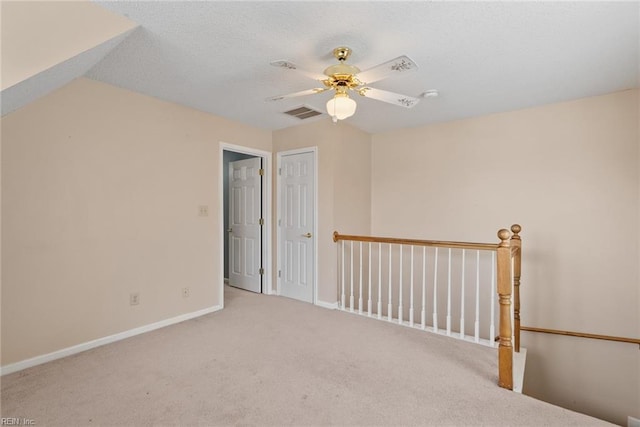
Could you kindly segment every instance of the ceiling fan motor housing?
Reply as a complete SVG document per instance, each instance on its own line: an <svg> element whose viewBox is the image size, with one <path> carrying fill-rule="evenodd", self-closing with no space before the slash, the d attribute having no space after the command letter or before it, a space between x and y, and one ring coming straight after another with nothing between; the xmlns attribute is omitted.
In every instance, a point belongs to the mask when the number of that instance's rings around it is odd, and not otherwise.
<svg viewBox="0 0 640 427"><path fill-rule="evenodd" d="M352 52L350 48L346 47L338 47L333 50L334 57L340 62L338 64L327 67L324 71L324 73L328 78L322 81L326 87L334 89L338 93L346 93L347 91L355 88L361 84L354 75L360 72L359 68L351 65L345 64L345 62Z"/></svg>

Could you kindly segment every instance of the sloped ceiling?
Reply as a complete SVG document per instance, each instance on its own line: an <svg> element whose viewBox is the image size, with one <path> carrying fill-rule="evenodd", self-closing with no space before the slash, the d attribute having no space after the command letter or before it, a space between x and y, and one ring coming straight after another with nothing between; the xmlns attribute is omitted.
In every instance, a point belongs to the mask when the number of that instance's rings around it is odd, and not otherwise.
<svg viewBox="0 0 640 427"><path fill-rule="evenodd" d="M109 52L120 43L129 35L130 30L121 35L108 40L71 58L34 75L2 91L1 112L3 116L16 110L68 83L74 79L84 75Z"/></svg>
<svg viewBox="0 0 640 427"><path fill-rule="evenodd" d="M438 89L440 97L423 99L411 110L354 95L359 109L347 122L367 132L377 133L569 100L638 87L640 53L640 2L253 2L183 1L179 2L109 1L94 3L141 26L86 73L87 77L261 128L275 130L306 123L282 113L301 104L322 111L331 94L326 93L268 103L265 98L320 86L303 73L270 66L270 61L286 59L316 74L336 63L330 52L342 44L354 50L349 62L363 70L403 54L414 60L420 69L374 83L377 88L419 97L425 90ZM326 113L308 121L328 119Z"/></svg>
<svg viewBox="0 0 640 427"><path fill-rule="evenodd" d="M2 1L0 5L2 24L2 115L7 114L83 75L134 30L137 24L126 18L108 11L88 1L58 2L54 1L27 2L23 1Z"/></svg>

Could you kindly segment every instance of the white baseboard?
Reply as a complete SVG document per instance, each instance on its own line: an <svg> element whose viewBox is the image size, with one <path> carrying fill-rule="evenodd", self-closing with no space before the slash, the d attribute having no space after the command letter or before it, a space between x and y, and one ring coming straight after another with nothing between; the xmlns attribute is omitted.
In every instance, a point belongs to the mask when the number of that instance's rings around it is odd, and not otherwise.
<svg viewBox="0 0 640 427"><path fill-rule="evenodd" d="M522 393L524 381L525 368L526 362L527 348L521 347L519 352L513 352L513 391L520 393Z"/></svg>
<svg viewBox="0 0 640 427"><path fill-rule="evenodd" d="M333 303L324 302L324 301L317 300L315 305L325 308L330 309L338 309L339 307L339 302L337 301Z"/></svg>
<svg viewBox="0 0 640 427"><path fill-rule="evenodd" d="M0 367L0 375L5 375L65 357L104 345L128 338L144 333L175 324L198 317L220 310L222 306L218 305L207 308L150 324L146 325L105 337L83 343L21 361L10 364Z"/></svg>

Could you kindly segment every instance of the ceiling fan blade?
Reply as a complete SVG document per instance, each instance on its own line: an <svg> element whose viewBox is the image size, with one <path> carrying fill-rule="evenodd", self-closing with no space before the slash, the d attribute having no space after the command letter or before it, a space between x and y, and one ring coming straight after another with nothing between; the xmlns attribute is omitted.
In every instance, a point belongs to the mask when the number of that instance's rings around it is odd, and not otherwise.
<svg viewBox="0 0 640 427"><path fill-rule="evenodd" d="M386 62L361 72L356 75L357 79L364 85L372 83L395 74L403 73L404 72L417 69L419 67L408 57L404 55Z"/></svg>
<svg viewBox="0 0 640 427"><path fill-rule="evenodd" d="M365 97L374 99L399 106L407 108L411 108L417 104L421 99L409 96L369 87L365 87L358 90L359 94Z"/></svg>
<svg viewBox="0 0 640 427"><path fill-rule="evenodd" d="M295 64L289 61L283 60L278 60L270 62L270 66L271 65L275 67L282 68L289 70L293 70L302 74L308 77L318 81L325 80L326 76L306 70L302 69Z"/></svg>
<svg viewBox="0 0 640 427"><path fill-rule="evenodd" d="M310 89L284 95L280 95L271 97L265 99L265 101L278 101L284 99L315 94L323 92L329 89L327 88L313 88L315 89Z"/></svg>

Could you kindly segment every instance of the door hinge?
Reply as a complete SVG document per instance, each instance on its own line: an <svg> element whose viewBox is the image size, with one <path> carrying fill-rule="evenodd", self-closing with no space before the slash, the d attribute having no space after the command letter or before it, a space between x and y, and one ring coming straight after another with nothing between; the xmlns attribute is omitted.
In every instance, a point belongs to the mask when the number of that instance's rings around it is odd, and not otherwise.
<svg viewBox="0 0 640 427"><path fill-rule="evenodd" d="M259 221L259 225L263 226L264 224L264 218L260 218Z"/></svg>
<svg viewBox="0 0 640 427"><path fill-rule="evenodd" d="M262 176L264 175L264 170L265 169L261 168L259 170L259 175Z"/></svg>
<svg viewBox="0 0 640 427"><path fill-rule="evenodd" d="M278 270L278 277L281 278L282 277L282 273L281 270Z"/></svg>
<svg viewBox="0 0 640 427"><path fill-rule="evenodd" d="M281 175L282 175L282 168L279 168L278 170L278 174Z"/></svg>
<svg viewBox="0 0 640 427"><path fill-rule="evenodd" d="M259 270L259 274L262 275L264 275L264 268L260 268Z"/></svg>
<svg viewBox="0 0 640 427"><path fill-rule="evenodd" d="M278 226L282 226L282 220L280 219L278 219Z"/></svg>

